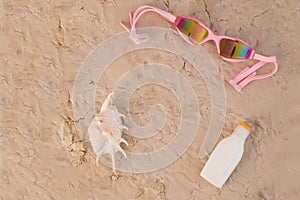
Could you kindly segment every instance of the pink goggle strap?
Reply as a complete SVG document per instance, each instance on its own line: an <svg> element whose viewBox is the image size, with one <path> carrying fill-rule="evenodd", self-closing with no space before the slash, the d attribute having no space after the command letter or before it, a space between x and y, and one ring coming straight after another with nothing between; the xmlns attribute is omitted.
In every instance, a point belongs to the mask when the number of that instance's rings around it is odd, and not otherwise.
<svg viewBox="0 0 300 200"><path fill-rule="evenodd" d="M136 31L136 24L141 15L147 12L156 12L169 22L172 23L174 23L177 17L167 12L157 8L150 6L141 6L135 11L133 15L132 14L132 13L129 14L131 30L130 30L121 22L122 27L129 33L130 37L133 41L136 44L140 44L148 41L149 37L147 34L137 34Z"/></svg>
<svg viewBox="0 0 300 200"><path fill-rule="evenodd" d="M276 62L276 58L275 56L267 57L257 54L255 54L253 58L261 61L255 64L251 67L247 67L244 69L239 73L232 79L228 82L239 92L249 83L252 81L256 80L263 79L267 78L273 75L277 72L278 68L278 66ZM269 73L261 75L256 75L257 73L256 71L260 68L267 64L268 63L272 63L274 66L273 70Z"/></svg>

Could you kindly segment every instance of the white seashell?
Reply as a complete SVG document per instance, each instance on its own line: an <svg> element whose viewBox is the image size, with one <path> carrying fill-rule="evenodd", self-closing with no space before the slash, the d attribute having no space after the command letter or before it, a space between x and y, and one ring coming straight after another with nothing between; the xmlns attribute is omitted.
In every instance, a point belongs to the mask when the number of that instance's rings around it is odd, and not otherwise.
<svg viewBox="0 0 300 200"><path fill-rule="evenodd" d="M93 150L96 155L96 163L98 164L99 157L103 154L107 154L107 153L111 154L113 171L115 172L115 161L114 154L119 151L127 158L126 154L120 146L121 143L125 143L128 147L127 141L122 137L122 130L128 130L127 126L122 125L121 117L125 117L123 114L119 113L116 107L112 105L112 100L111 98L114 93L110 93L105 100L101 107L100 113L94 117L88 129L89 136L90 140Z"/></svg>

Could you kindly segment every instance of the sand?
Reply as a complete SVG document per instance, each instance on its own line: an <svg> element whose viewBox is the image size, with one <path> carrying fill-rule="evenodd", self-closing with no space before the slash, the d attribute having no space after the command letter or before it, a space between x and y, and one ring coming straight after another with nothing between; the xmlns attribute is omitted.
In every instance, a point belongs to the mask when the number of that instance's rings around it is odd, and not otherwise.
<svg viewBox="0 0 300 200"><path fill-rule="evenodd" d="M0 155L3 161L0 171L0 199L134 199L234 199L295 200L300 199L300 95L298 87L300 83L300 58L297 54L300 50L300 6L298 0L273 0L261 1L257 0L231 1L204 0L142 1L109 0L85 1L68 0L58 1L12 1L0 0L0 25L1 29L0 40L1 110ZM258 52L264 55L277 55L279 70L274 77L250 83L240 95L226 82L238 72L253 62L237 63L229 63L220 59L213 43L203 45L217 65L224 80L227 99L227 113L221 139L231 133L239 121L247 121L253 130L245 144L244 157L222 189L217 189L198 175L206 162L198 158L198 152L210 119L209 94L201 76L197 75L192 66L179 57L163 51L145 50L127 55L112 64L111 69L99 83L97 94L98 110L105 97L113 88L115 82L122 71L144 63L158 62L169 65L180 72L195 88L201 110L201 117L199 131L192 145L178 160L171 165L155 172L138 174L119 172L113 175L111 169L101 164L97 167L94 158L78 135L72 113L71 96L78 69L91 50L106 39L123 31L118 21L128 22L128 13L145 4L152 5L176 14L198 18L215 32L241 38L247 42ZM145 113L150 106L158 102L166 105L170 118L159 136L145 140L138 140L124 133L130 147L124 147L126 151L141 152L152 151L167 144L175 137L177 129L178 104L171 95L162 95L167 90L158 86L145 86L135 93L130 104L132 117L139 124L147 124L149 117ZM150 14L144 17L138 26L151 26L172 27L156 15ZM124 66L119 72L116 66Z"/></svg>

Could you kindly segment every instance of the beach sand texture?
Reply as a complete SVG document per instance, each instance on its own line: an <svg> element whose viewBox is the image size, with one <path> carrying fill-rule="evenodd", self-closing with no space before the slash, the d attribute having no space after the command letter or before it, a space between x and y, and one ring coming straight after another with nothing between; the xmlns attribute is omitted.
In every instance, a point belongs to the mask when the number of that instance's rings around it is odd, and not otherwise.
<svg viewBox="0 0 300 200"><path fill-rule="evenodd" d="M300 199L300 70L300 4L298 0L240 0L190 0L184 1L152 0L129 1L121 0L94 0L86 1L72 0L50 1L12 1L0 0L0 98L1 126L0 139L0 155L3 161L0 171L0 200L31 199L184 199L238 200L242 199L283 200L295 200ZM112 169L101 164L95 166L95 158L88 153L84 144L78 135L72 114L71 95L77 71L89 52L106 39L125 30L119 25L119 21L129 22L128 13L145 4L151 5L171 12L177 15L194 17L199 19L216 33L240 38L247 42L259 53L265 55L276 55L279 69L275 76L250 83L240 95L226 82L246 66L250 66L254 62L232 63L223 61L218 55L214 43L208 43L203 45L217 65L224 82L227 99L227 114L221 138L229 135L240 121L247 121L253 130L245 144L244 157L222 189L217 189L206 181L199 175L205 163L198 158L198 153L210 120L210 96L202 77L196 73L192 66L180 57L160 50L144 50L133 52L123 56L111 65L98 85L96 100L98 110L121 74L143 63L157 62L171 66L185 77L195 89L199 104L201 119L198 133L192 145L176 162L166 168L150 173L135 174L120 172L112 175ZM127 151L138 152L146 152L161 148L174 138L178 129L178 116L180 112L178 102L167 89L156 85L146 85L133 94L130 104L130 111L134 120L144 126L150 121L147 112L152 104L163 103L168 111L168 120L166 125L158 135L147 140L140 140L124 134L129 143L128 147L122 145ZM147 26L172 27L156 14L150 13L141 18L138 27Z"/></svg>

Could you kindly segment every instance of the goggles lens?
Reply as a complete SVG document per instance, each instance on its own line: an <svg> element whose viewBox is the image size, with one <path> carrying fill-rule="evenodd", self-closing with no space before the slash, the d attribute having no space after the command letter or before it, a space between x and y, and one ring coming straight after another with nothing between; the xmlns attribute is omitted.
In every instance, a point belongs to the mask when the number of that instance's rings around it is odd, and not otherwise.
<svg viewBox="0 0 300 200"><path fill-rule="evenodd" d="M175 24L178 29L184 34L197 43L201 43L208 35L208 31L203 27L197 23L192 20L180 17L177 17Z"/></svg>
<svg viewBox="0 0 300 200"><path fill-rule="evenodd" d="M251 48L241 42L232 40L230 39L221 39L220 44L220 54L224 57L229 58L233 58L242 59L249 58L251 54L252 50Z"/></svg>

